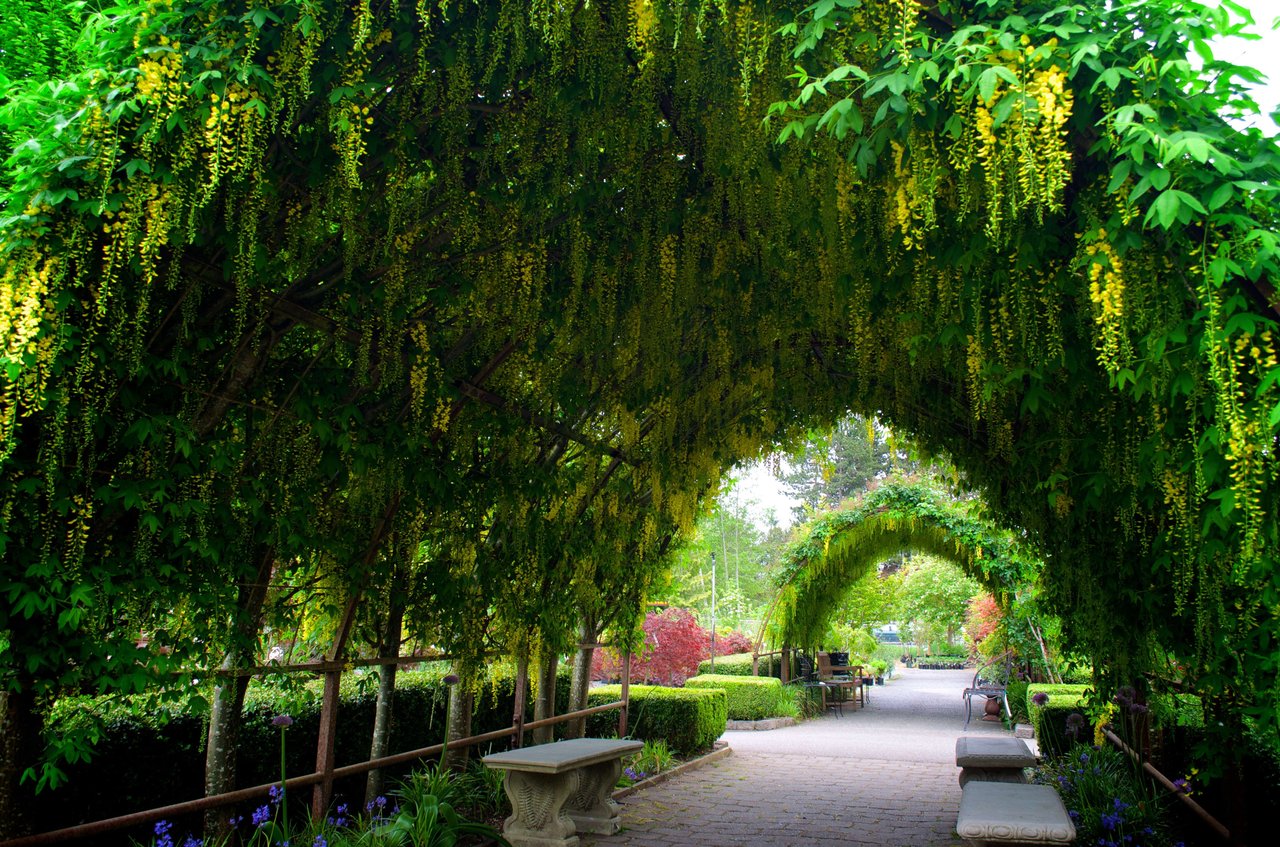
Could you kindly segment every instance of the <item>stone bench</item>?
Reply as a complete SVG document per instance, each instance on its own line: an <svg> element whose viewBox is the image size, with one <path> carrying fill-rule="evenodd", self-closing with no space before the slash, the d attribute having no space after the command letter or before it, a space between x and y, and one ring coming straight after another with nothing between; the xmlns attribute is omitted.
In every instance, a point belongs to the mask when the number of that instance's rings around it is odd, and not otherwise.
<svg viewBox="0 0 1280 847"><path fill-rule="evenodd" d="M1027 782L1024 768L1036 766L1036 758L1022 739L1008 736L987 737L961 736L956 741L956 764L962 769L959 776L959 782L962 787L975 780L991 782L1022 783Z"/></svg>
<svg viewBox="0 0 1280 847"><path fill-rule="evenodd" d="M611 739L570 739L486 756L482 760L487 767L504 770L504 788L512 804L513 814L505 820L503 834L514 847L575 847L579 844L578 831L612 836L620 827L619 807L611 796L622 770L621 757L642 750L643 742Z"/></svg>
<svg viewBox="0 0 1280 847"><path fill-rule="evenodd" d="M963 787L956 830L959 836L976 847L993 847L997 845L1069 845L1075 840L1076 832L1065 807L1055 789L1046 785L972 781Z"/></svg>

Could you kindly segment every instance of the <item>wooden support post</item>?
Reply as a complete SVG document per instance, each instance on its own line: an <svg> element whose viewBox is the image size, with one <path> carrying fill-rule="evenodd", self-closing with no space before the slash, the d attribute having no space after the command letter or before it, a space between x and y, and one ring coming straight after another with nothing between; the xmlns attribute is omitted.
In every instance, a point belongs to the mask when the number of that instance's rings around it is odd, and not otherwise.
<svg viewBox="0 0 1280 847"><path fill-rule="evenodd" d="M759 655L753 651L752 658L752 675L759 677Z"/></svg>
<svg viewBox="0 0 1280 847"><path fill-rule="evenodd" d="M782 649L781 658L781 678L782 684L786 685L790 682L791 660L791 652L789 646L784 645Z"/></svg>
<svg viewBox="0 0 1280 847"><path fill-rule="evenodd" d="M627 738L629 703L629 684L631 668L631 652L629 648L624 653L622 666L621 689L621 697L622 705L619 711L618 726L618 738Z"/></svg>
<svg viewBox="0 0 1280 847"><path fill-rule="evenodd" d="M342 668L338 666L326 672L321 715L317 743L317 755L315 772L323 774L323 779L314 786L312 800L312 820L324 820L332 797L336 742ZM356 609L360 598L356 594L349 598L343 619L338 629L328 658L335 663L339 660L350 635Z"/></svg>
<svg viewBox="0 0 1280 847"><path fill-rule="evenodd" d="M518 660L515 686L513 716L513 725L515 729L512 742L513 749L520 749L523 744L526 702L528 683L528 654L520 656Z"/></svg>
<svg viewBox="0 0 1280 847"><path fill-rule="evenodd" d="M335 760L336 733L341 677L341 671L332 671L325 674L325 679L317 745L316 772L323 774L323 779L313 787L312 808L312 820L323 820L332 797L333 775Z"/></svg>

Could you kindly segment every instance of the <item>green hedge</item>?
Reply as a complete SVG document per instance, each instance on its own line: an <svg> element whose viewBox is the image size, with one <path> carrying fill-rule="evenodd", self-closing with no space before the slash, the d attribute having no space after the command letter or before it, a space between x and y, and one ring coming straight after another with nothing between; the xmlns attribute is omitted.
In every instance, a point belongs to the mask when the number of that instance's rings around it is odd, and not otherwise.
<svg viewBox="0 0 1280 847"><path fill-rule="evenodd" d="M727 698L724 689L672 688L654 686L632 685L629 691L630 702L628 726L629 737L641 740L665 740L672 751L680 755L691 755L707 750L725 732L727 721ZM588 720L588 735L600 737L616 736L617 712L611 711L591 716ZM617 701L621 696L621 688L618 684L594 687L589 694L589 705L594 706Z"/></svg>
<svg viewBox="0 0 1280 847"><path fill-rule="evenodd" d="M207 716L140 707L126 701L78 697L56 703L49 720L53 727L82 724L96 717L104 722L104 731L90 761L65 766L69 783L34 799L43 828L54 828L197 798L203 795ZM266 682L252 682L247 692L238 747L238 783L241 788L279 780L281 731L270 724L274 716L288 713L295 721L284 733L287 768L291 776L314 771L323 681L281 688ZM398 673L390 743L392 753L427 747L442 740L446 697L443 677L450 669L439 665ZM336 744L336 762L338 766L368 760L377 695L377 674L354 672L343 675ZM514 703L514 671L507 665L491 665L476 697L472 731L478 734L510 726ZM338 796L363 804L364 776L337 782ZM557 678L557 713L567 710L571 667L562 663ZM386 770L392 778L408 774L411 765Z"/></svg>
<svg viewBox="0 0 1280 847"><path fill-rule="evenodd" d="M749 677L715 674L706 674L690 678L685 683L685 688L720 689L726 691L728 719L749 721L782 716L795 716L796 708L791 696L778 679L771 677Z"/></svg>
<svg viewBox="0 0 1280 847"><path fill-rule="evenodd" d="M1082 684L1034 684L1028 686L1026 692L1027 709L1041 754L1046 757L1063 754L1073 742L1067 735L1067 719L1074 711L1083 714L1085 693L1090 687ZM1092 727L1086 717L1086 722L1078 737L1081 742L1092 743ZM1044 706L1038 706L1032 701L1036 693L1046 693L1050 698Z"/></svg>
<svg viewBox="0 0 1280 847"><path fill-rule="evenodd" d="M699 676L714 673L720 675L745 676L752 676L752 653L741 653L716 657L714 672L712 669L710 659L699 662L698 669ZM781 678L781 663L779 655L761 657L759 661L760 677Z"/></svg>

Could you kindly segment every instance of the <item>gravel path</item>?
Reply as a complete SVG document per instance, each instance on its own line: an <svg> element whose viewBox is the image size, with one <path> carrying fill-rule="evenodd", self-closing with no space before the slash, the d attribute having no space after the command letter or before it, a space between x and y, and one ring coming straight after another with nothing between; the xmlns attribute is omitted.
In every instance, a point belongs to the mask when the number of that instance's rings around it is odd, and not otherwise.
<svg viewBox="0 0 1280 847"><path fill-rule="evenodd" d="M866 708L845 708L842 717L831 715L772 731L737 731L724 734L733 755L622 799L624 831L611 837L582 836L583 847L679 847L686 845L773 847L821 844L893 847L949 847L963 843L953 833L960 795L954 756L956 738L963 734L964 702L960 693L972 680L973 672L904 669L884 686L874 686ZM998 724L974 719L967 734L1009 734Z"/></svg>

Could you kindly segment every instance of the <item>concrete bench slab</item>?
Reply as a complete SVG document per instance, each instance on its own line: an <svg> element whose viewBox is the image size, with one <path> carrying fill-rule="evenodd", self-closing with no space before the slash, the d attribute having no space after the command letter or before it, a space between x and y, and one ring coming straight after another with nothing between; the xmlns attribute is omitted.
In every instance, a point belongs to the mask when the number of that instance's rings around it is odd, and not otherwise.
<svg viewBox="0 0 1280 847"><path fill-rule="evenodd" d="M1036 764L1036 758L1022 739L1008 736L987 737L961 736L956 741L956 765L965 768L1018 768L1031 767Z"/></svg>
<svg viewBox="0 0 1280 847"><path fill-rule="evenodd" d="M971 843L985 847L996 845L1068 845L1076 839L1075 829L1057 792L1051 786L974 781L963 788L957 824L957 834Z"/></svg>
<svg viewBox="0 0 1280 847"><path fill-rule="evenodd" d="M957 739L956 750L956 762L962 769L959 775L959 783L962 788L974 781L1017 783L1028 782L1024 769L1036 765L1036 758L1021 738L1003 736L990 738L963 736Z"/></svg>
<svg viewBox="0 0 1280 847"><path fill-rule="evenodd" d="M485 756L482 760L487 767L504 770L504 788L512 804L513 814L505 821L503 834L514 847L576 847L579 843L577 832L612 835L620 828L619 808L610 795L621 773L621 757L642 750L643 742L609 739L571 739Z"/></svg>

